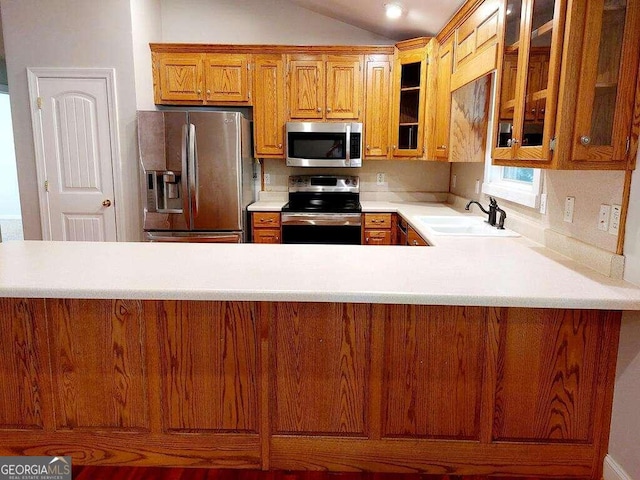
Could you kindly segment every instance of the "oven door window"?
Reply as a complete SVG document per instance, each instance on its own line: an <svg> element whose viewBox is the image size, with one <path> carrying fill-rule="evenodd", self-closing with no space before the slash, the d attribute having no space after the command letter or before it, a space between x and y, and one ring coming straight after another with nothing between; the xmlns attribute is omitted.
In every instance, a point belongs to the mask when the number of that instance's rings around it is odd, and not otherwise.
<svg viewBox="0 0 640 480"><path fill-rule="evenodd" d="M288 156L291 158L297 158L318 160L325 159L346 159L346 133L321 133L299 132L289 132L288 137Z"/></svg>
<svg viewBox="0 0 640 480"><path fill-rule="evenodd" d="M282 225L282 241L286 244L334 244L357 245L361 244L361 226L331 226L309 225Z"/></svg>

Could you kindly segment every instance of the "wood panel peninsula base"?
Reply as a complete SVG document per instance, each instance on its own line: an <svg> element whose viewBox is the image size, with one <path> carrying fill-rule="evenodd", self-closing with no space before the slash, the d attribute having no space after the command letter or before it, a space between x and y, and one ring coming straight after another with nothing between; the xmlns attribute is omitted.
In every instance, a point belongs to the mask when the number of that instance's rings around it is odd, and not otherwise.
<svg viewBox="0 0 640 480"><path fill-rule="evenodd" d="M0 455L71 455L75 464L283 469L324 469L336 471L417 472L444 474L557 476L599 479L607 445L621 312L616 311L372 304L0 298L0 366L3 386L0 396Z"/></svg>

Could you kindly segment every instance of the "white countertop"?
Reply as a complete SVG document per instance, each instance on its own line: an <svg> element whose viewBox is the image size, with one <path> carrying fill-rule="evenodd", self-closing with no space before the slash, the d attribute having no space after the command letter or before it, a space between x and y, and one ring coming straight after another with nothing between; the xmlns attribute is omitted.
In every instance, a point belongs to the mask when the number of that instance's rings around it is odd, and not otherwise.
<svg viewBox="0 0 640 480"><path fill-rule="evenodd" d="M0 297L16 297L223 300L356 302L420 304L583 308L640 310L640 288L620 280L610 279L523 238L450 238L434 247L302 245L43 242L37 241L0 243Z"/></svg>

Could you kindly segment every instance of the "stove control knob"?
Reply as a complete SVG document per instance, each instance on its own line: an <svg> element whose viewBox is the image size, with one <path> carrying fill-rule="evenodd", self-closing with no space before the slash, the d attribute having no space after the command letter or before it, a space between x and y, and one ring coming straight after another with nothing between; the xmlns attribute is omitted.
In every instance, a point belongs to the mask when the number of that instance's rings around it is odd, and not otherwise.
<svg viewBox="0 0 640 480"><path fill-rule="evenodd" d="M348 177L345 181L345 184L348 185L350 184L350 180Z"/></svg>

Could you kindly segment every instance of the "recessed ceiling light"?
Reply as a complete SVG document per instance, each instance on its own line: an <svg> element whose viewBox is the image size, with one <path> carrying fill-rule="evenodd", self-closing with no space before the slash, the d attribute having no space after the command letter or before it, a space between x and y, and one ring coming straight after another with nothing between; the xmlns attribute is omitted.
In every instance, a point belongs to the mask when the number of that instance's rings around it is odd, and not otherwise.
<svg viewBox="0 0 640 480"><path fill-rule="evenodd" d="M390 19L397 19L401 17L403 12L402 8L399 4L395 3L388 3L390 4L385 4L386 16Z"/></svg>

